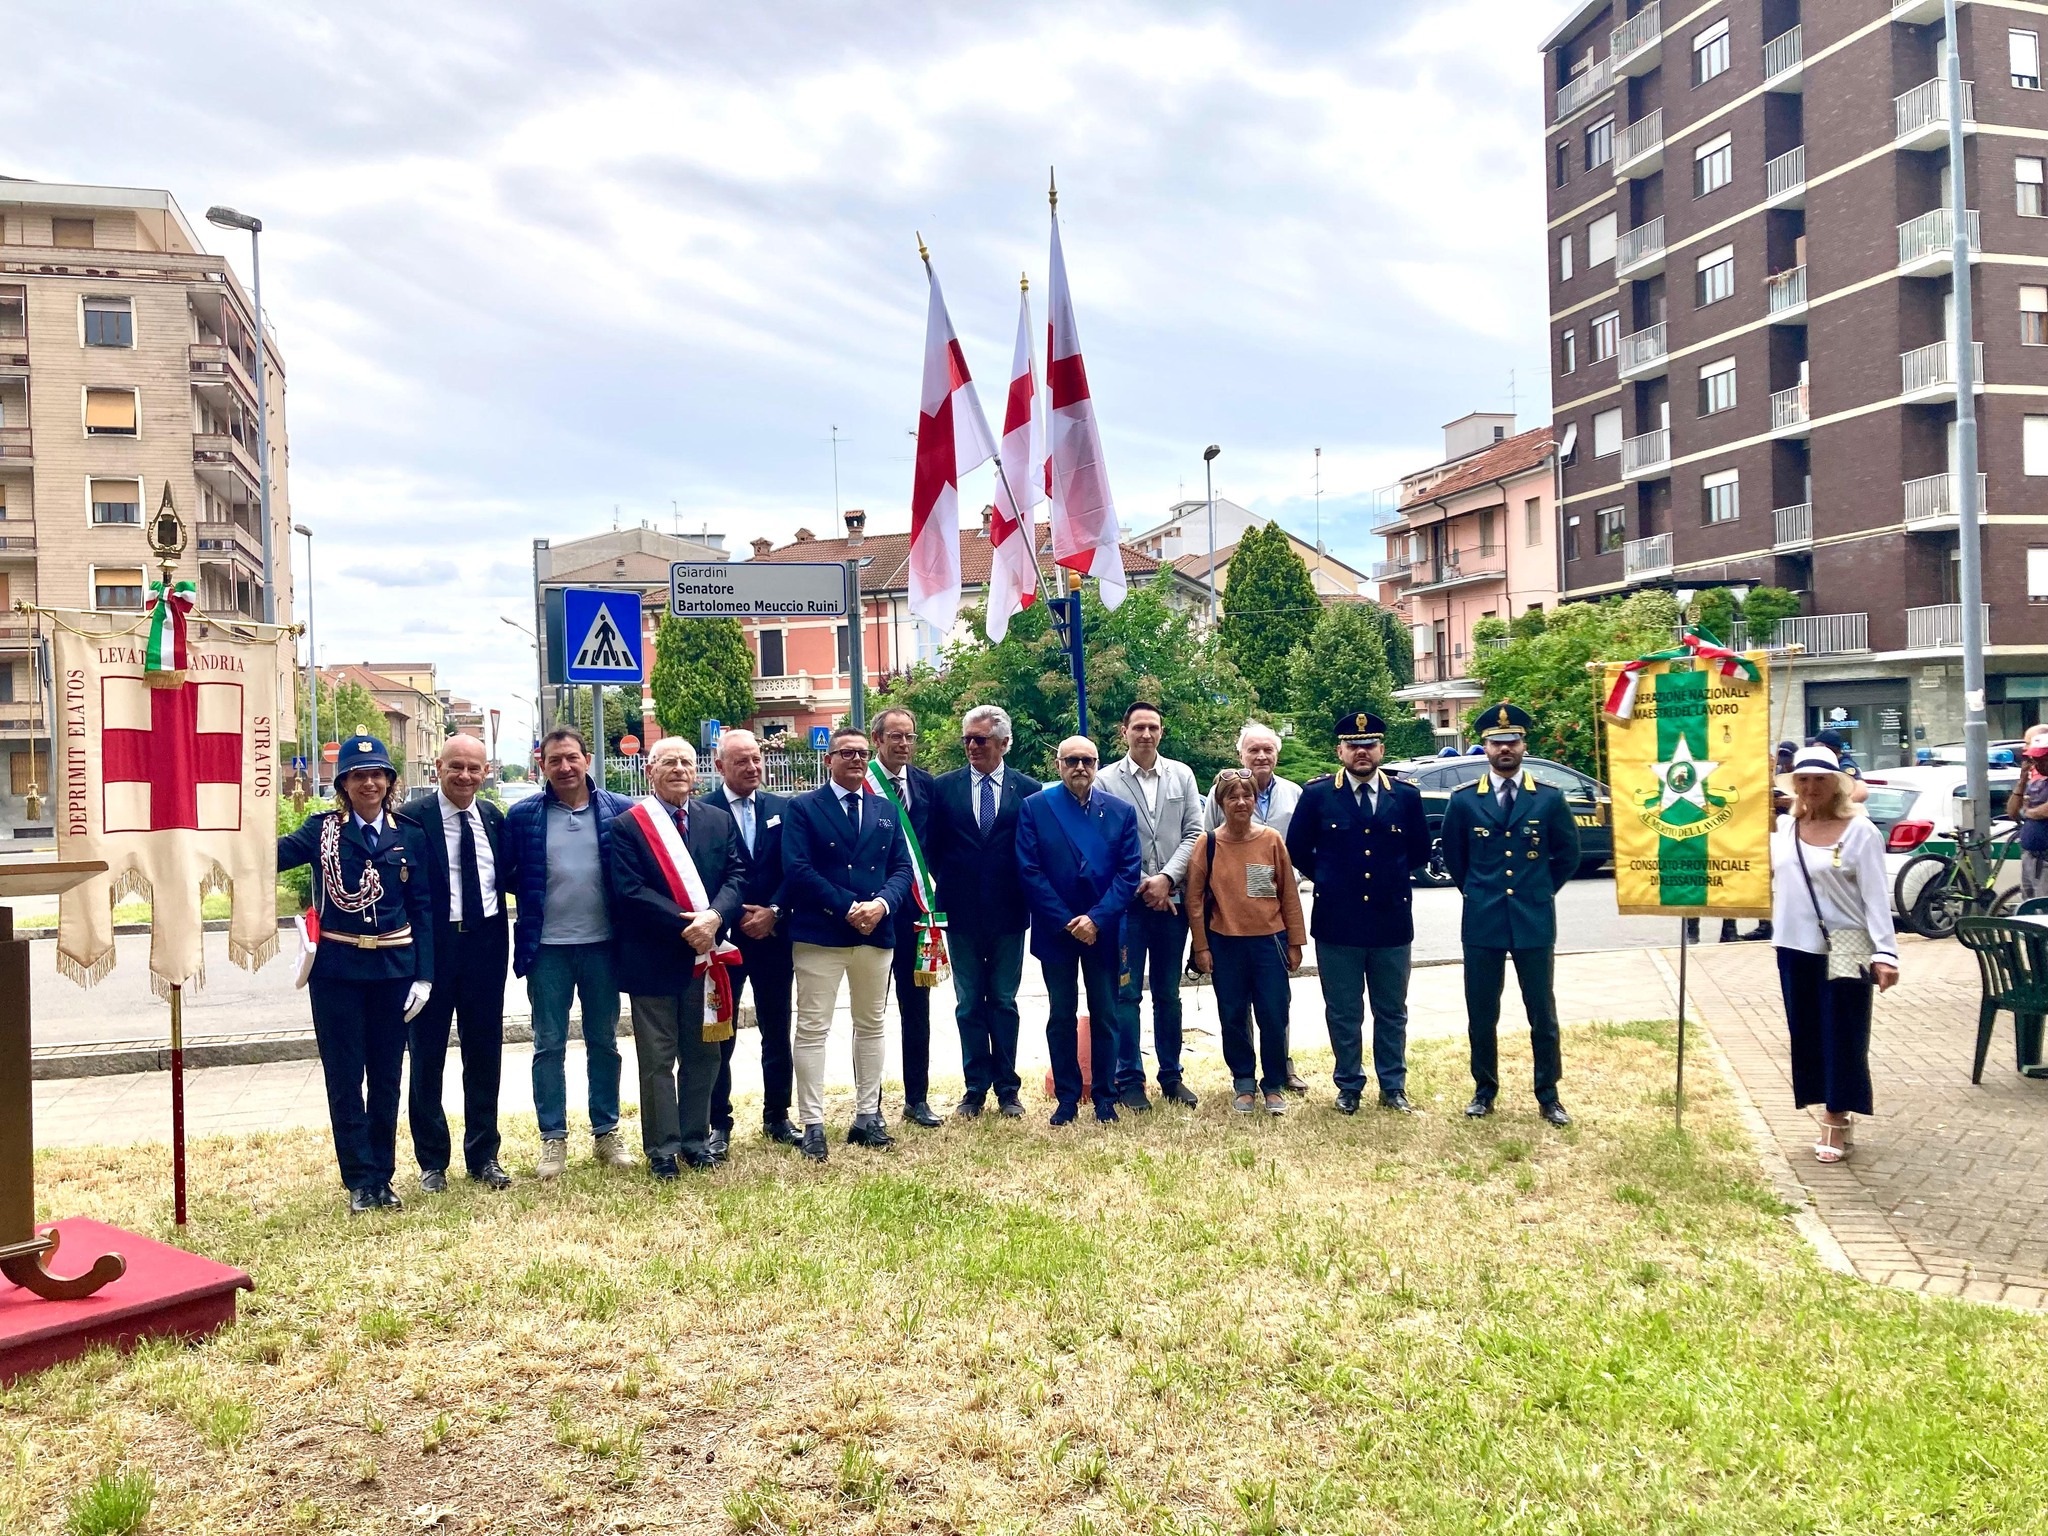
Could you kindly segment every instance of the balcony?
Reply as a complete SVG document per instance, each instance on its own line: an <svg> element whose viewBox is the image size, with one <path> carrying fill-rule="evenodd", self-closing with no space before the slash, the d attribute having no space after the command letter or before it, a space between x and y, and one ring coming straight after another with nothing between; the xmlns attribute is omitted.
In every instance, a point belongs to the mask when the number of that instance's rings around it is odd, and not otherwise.
<svg viewBox="0 0 2048 1536"><path fill-rule="evenodd" d="M1812 506L1810 502L1773 509L1774 536L1774 551L1790 552L1810 549L1813 541Z"/></svg>
<svg viewBox="0 0 2048 1536"><path fill-rule="evenodd" d="M40 732L45 724L42 712L30 701L26 700L0 701L0 733ZM46 744L37 748L37 756L41 757L45 749ZM46 782L42 787L46 793L50 787ZM48 778L47 771L42 776Z"/></svg>
<svg viewBox="0 0 2048 1536"><path fill-rule="evenodd" d="M1806 152L1804 144L1766 162L1766 207L1797 208L1804 206L1806 183Z"/></svg>
<svg viewBox="0 0 2048 1536"><path fill-rule="evenodd" d="M1406 579L1410 573L1411 563L1406 557L1374 563L1371 574L1374 580L1383 582Z"/></svg>
<svg viewBox="0 0 2048 1536"><path fill-rule="evenodd" d="M1453 551L1440 560L1416 562L1411 570L1412 584L1409 589L1411 595L1504 579L1506 563L1504 547L1488 549L1473 548Z"/></svg>
<svg viewBox="0 0 2048 1536"><path fill-rule="evenodd" d="M1479 695L1479 682L1467 677L1463 657L1427 651L1413 657L1415 682L1395 691L1396 698L1456 699L1477 701Z"/></svg>
<svg viewBox="0 0 2048 1536"><path fill-rule="evenodd" d="M0 470L19 468L31 468L34 464L31 429L27 427L0 427Z"/></svg>
<svg viewBox="0 0 2048 1536"><path fill-rule="evenodd" d="M804 708L810 707L816 692L816 685L811 675L806 672L788 676L755 678L752 682L752 693L758 704L790 704Z"/></svg>
<svg viewBox="0 0 2048 1536"><path fill-rule="evenodd" d="M0 520L0 560L32 558L37 546L35 526L32 520L24 518L10 520Z"/></svg>
<svg viewBox="0 0 2048 1536"><path fill-rule="evenodd" d="M1368 533L1377 536L1399 535L1407 532L1409 527L1405 512L1400 510L1392 510L1380 514L1368 528Z"/></svg>
<svg viewBox="0 0 2048 1536"><path fill-rule="evenodd" d="M1623 234L1618 243L1615 268L1616 278L1647 278L1663 270L1665 253L1664 219L1661 215Z"/></svg>
<svg viewBox="0 0 2048 1536"><path fill-rule="evenodd" d="M1619 378L1654 377L1665 372L1668 352L1666 323L1661 322L1623 337L1619 345L1618 366Z"/></svg>
<svg viewBox="0 0 2048 1536"><path fill-rule="evenodd" d="M1767 280L1768 311L1773 321L1788 321L1804 315L1807 304L1806 267L1802 265L1770 276Z"/></svg>
<svg viewBox="0 0 2048 1536"><path fill-rule="evenodd" d="M1770 395L1771 432L1774 437L1805 437L1810 435L1808 427L1810 416L1807 384L1804 383Z"/></svg>
<svg viewBox="0 0 2048 1536"><path fill-rule="evenodd" d="M1957 392L1956 353L1953 342L1943 341L1900 354L1903 396L1910 403L1921 403L1955 398ZM1983 368L1983 343L1976 342L1972 344L1974 392L1981 393L1984 387Z"/></svg>
<svg viewBox="0 0 2048 1536"><path fill-rule="evenodd" d="M1952 270L1954 226L1951 210L1943 208L1920 215L1897 226L1899 274L1903 276L1943 275ZM1974 209L1966 212L1966 237L1969 259L1973 262L1981 260L1982 250L1979 215Z"/></svg>
<svg viewBox="0 0 2048 1536"><path fill-rule="evenodd" d="M1959 602L1906 609L1906 650L1911 651L1945 650L1958 651L1963 647L1963 607ZM1986 604L1980 606L1985 644L1990 644L1990 607Z"/></svg>
<svg viewBox="0 0 2048 1536"><path fill-rule="evenodd" d="M1949 125L1945 80L1937 77L1894 97L1896 147L1905 150L1932 150L1946 147ZM1973 81L1963 81L1963 132L1975 133Z"/></svg>
<svg viewBox="0 0 2048 1536"><path fill-rule="evenodd" d="M1763 51L1763 67L1766 89L1799 93L1803 86L1803 48L1801 27L1796 25L1765 43Z"/></svg>
<svg viewBox="0 0 2048 1536"><path fill-rule="evenodd" d="M188 364L191 385L196 388L237 393L244 406L253 414L255 410L255 387L239 356L224 344L196 343L188 347Z"/></svg>
<svg viewBox="0 0 2048 1536"><path fill-rule="evenodd" d="M253 455L238 439L227 433L194 433L192 441L195 472L223 499L231 503L258 501L259 474Z"/></svg>
<svg viewBox="0 0 2048 1536"><path fill-rule="evenodd" d="M1671 533L1666 532L1625 542L1622 547L1624 579L1629 582L1647 582L1669 577L1673 568Z"/></svg>
<svg viewBox="0 0 2048 1536"><path fill-rule="evenodd" d="M1784 648L1797 645L1809 656L1853 654L1868 651L1868 614L1860 612L1790 617L1779 620L1772 642L1775 647Z"/></svg>
<svg viewBox="0 0 2048 1536"><path fill-rule="evenodd" d="M1612 58L1603 58L1590 65L1556 93L1556 122L1562 122L1590 102L1611 89L1613 82Z"/></svg>
<svg viewBox="0 0 2048 1536"><path fill-rule="evenodd" d="M1625 127L1616 138L1613 170L1618 179L1645 177L1662 169L1664 140L1663 111L1659 108Z"/></svg>
<svg viewBox="0 0 2048 1536"><path fill-rule="evenodd" d="M222 520L200 522L197 527L197 552L201 563L222 562L238 559L254 574L260 578L262 567L262 551L260 534L235 522Z"/></svg>
<svg viewBox="0 0 2048 1536"><path fill-rule="evenodd" d="M1890 19L1895 23L1922 25L1942 19L1946 10L1942 0L1893 0ZM1968 0L1958 0L1959 6Z"/></svg>
<svg viewBox="0 0 2048 1536"><path fill-rule="evenodd" d="M1623 479L1647 478L1667 472L1671 458L1670 429L1662 428L1628 439L1622 444L1621 465Z"/></svg>
<svg viewBox="0 0 2048 1536"><path fill-rule="evenodd" d="M1610 67L1616 76L1631 77L1646 74L1660 63L1662 27L1659 0L1652 0L1644 8L1610 33Z"/></svg>
<svg viewBox="0 0 2048 1536"><path fill-rule="evenodd" d="M1903 520L1907 531L1944 533L1956 530L1960 524L1960 476L1945 472L1903 482ZM1986 504L1987 475L1980 473L1978 477L1978 509L1981 517Z"/></svg>
<svg viewBox="0 0 2048 1536"><path fill-rule="evenodd" d="M25 377L28 371L29 361L25 333L18 332L12 333L0 332L0 377Z"/></svg>

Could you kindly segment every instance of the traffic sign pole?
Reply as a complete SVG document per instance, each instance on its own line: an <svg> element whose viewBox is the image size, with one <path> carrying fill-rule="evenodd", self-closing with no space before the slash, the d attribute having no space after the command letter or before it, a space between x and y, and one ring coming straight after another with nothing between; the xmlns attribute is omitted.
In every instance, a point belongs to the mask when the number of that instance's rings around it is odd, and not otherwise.
<svg viewBox="0 0 2048 1536"><path fill-rule="evenodd" d="M845 581L849 634L848 658L851 675L851 722L854 728L864 732L866 728L865 675L863 623L860 598L860 560L845 561Z"/></svg>
<svg viewBox="0 0 2048 1536"><path fill-rule="evenodd" d="M591 746L593 777L598 788L605 788L605 733L603 684L591 684L593 707L593 728Z"/></svg>

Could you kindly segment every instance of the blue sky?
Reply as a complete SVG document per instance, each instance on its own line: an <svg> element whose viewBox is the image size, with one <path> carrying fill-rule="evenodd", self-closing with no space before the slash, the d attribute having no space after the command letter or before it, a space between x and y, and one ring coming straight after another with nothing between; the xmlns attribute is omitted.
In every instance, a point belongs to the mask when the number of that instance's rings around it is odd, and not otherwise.
<svg viewBox="0 0 2048 1536"><path fill-rule="evenodd" d="M450 687L517 714L531 659L496 615L525 615L531 537L568 538L640 519L725 531L731 547L832 523L831 427L839 427L841 499L880 532L905 528L925 310L914 230L928 241L985 404L999 410L1023 271L1042 327L1047 165L1057 165L1069 272L1120 515L1134 529L1201 489L1201 448L1221 443L1216 492L1310 532L1315 447L1322 446L1322 528L1333 552L1369 562L1368 494L1440 454L1440 424L1470 409L1505 409L1514 372L1524 425L1547 418L1538 42L1562 7L1533 0L1261 5L557 4L30 6L10 19L13 57L37 61L0 103L0 173L170 189L194 221L219 201L264 217L266 306L288 365L293 514L318 529L321 659L433 658ZM201 226L242 267L240 241Z"/></svg>

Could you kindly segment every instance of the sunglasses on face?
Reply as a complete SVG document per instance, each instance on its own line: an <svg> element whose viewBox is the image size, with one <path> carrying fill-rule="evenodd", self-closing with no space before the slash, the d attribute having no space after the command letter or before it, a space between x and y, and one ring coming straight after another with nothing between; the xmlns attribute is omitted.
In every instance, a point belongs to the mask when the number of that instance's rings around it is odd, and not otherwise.
<svg viewBox="0 0 2048 1536"><path fill-rule="evenodd" d="M1069 768L1093 767L1099 759L1091 756L1069 755L1061 758L1062 765Z"/></svg>
<svg viewBox="0 0 2048 1536"><path fill-rule="evenodd" d="M964 746L977 747L988 745L996 738L984 734L963 734L962 741Z"/></svg>

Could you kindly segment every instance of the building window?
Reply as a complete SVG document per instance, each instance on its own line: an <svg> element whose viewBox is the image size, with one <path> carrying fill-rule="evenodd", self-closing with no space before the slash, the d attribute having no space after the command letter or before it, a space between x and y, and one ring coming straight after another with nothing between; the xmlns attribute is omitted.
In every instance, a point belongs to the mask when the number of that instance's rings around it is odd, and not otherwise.
<svg viewBox="0 0 2048 1536"><path fill-rule="evenodd" d="M1570 281L1574 274L1573 249L1573 238L1569 233L1560 238L1558 249L1558 265L1560 281Z"/></svg>
<svg viewBox="0 0 2048 1536"><path fill-rule="evenodd" d="M88 388L85 393L85 431L88 436L108 435L133 437L138 434L138 407L136 391L129 389Z"/></svg>
<svg viewBox="0 0 2048 1536"><path fill-rule="evenodd" d="M132 301L126 298L85 298L83 302L83 324L84 345L89 347L131 348L134 344Z"/></svg>
<svg viewBox="0 0 2048 1536"><path fill-rule="evenodd" d="M1564 187L1570 179L1570 147L1568 142L1560 142L1555 148L1555 168L1554 172L1555 186Z"/></svg>
<svg viewBox="0 0 2048 1536"><path fill-rule="evenodd" d="M93 606L97 609L111 611L141 611L144 600L144 576L139 568L95 568L92 573Z"/></svg>
<svg viewBox="0 0 2048 1536"><path fill-rule="evenodd" d="M1613 157L1613 137L1614 119L1610 116L1587 128L1585 132L1585 164L1588 171L1609 163Z"/></svg>
<svg viewBox="0 0 2048 1536"><path fill-rule="evenodd" d="M1736 365L1734 359L1730 358L1702 367L1698 377L1698 414L1706 416L1730 409L1736 404Z"/></svg>
<svg viewBox="0 0 2048 1536"><path fill-rule="evenodd" d="M1579 557L1579 545L1578 532L1581 519L1577 516L1570 516L1565 521L1563 539L1565 561L1576 561Z"/></svg>
<svg viewBox="0 0 2048 1536"><path fill-rule="evenodd" d="M2024 285L2020 288L2021 340L2022 345L2048 346L2048 286Z"/></svg>
<svg viewBox="0 0 2048 1536"><path fill-rule="evenodd" d="M1496 552L1496 508L1484 508L1478 512L1479 551L1482 556L1490 556Z"/></svg>
<svg viewBox="0 0 2048 1536"><path fill-rule="evenodd" d="M2023 419L2023 473L2028 476L2048 476L2048 415L2029 415Z"/></svg>
<svg viewBox="0 0 2048 1536"><path fill-rule="evenodd" d="M1618 235L1618 221L1616 213L1609 213L1594 221L1588 226L1587 263L1589 267L1598 266L1615 258Z"/></svg>
<svg viewBox="0 0 2048 1536"><path fill-rule="evenodd" d="M836 627L836 670L842 674L850 674L851 668L849 626L842 624Z"/></svg>
<svg viewBox="0 0 2048 1536"><path fill-rule="evenodd" d="M1705 523L1712 524L1736 520L1739 516L1739 471L1729 470L1705 476L1702 481L1702 516Z"/></svg>
<svg viewBox="0 0 2048 1536"><path fill-rule="evenodd" d="M139 525L142 500L140 482L133 480L94 479L90 483L90 521L96 525Z"/></svg>
<svg viewBox="0 0 2048 1536"><path fill-rule="evenodd" d="M1576 334L1574 330L1568 329L1562 333L1560 348L1560 372L1567 375L1576 371Z"/></svg>
<svg viewBox="0 0 2048 1536"><path fill-rule="evenodd" d="M1701 308L1731 297L1734 291L1734 247L1730 245L1716 249L1699 258L1696 265L1695 303Z"/></svg>
<svg viewBox="0 0 2048 1536"><path fill-rule="evenodd" d="M1598 510L1595 515L1596 523L1596 552L1601 553L1611 553L1621 548L1625 540L1626 508L1617 506Z"/></svg>
<svg viewBox="0 0 2048 1536"><path fill-rule="evenodd" d="M31 750L20 750L10 753L10 792L17 796L25 796L34 782L47 794L51 786L47 753L40 748Z"/></svg>
<svg viewBox="0 0 2048 1536"><path fill-rule="evenodd" d="M1618 350L1619 332L1619 312L1610 312L1595 319L1591 324L1590 333L1593 361L1597 362L1611 359Z"/></svg>
<svg viewBox="0 0 2048 1536"><path fill-rule="evenodd" d="M94 221L90 218L65 218L60 217L52 219L52 242L57 247L90 249L95 246Z"/></svg>
<svg viewBox="0 0 2048 1536"><path fill-rule="evenodd" d="M1695 151L1694 196L1704 196L1728 184L1732 179L1732 135L1725 133L1702 145Z"/></svg>
<svg viewBox="0 0 2048 1536"><path fill-rule="evenodd" d="M2039 35L2033 30L2011 30L2009 34L2009 52L2011 83L2015 88L2037 90L2041 89Z"/></svg>
<svg viewBox="0 0 2048 1536"><path fill-rule="evenodd" d="M759 675L764 678L775 678L787 675L785 665L785 634L779 630L761 630L759 634L759 652L760 656Z"/></svg>
<svg viewBox="0 0 2048 1536"><path fill-rule="evenodd" d="M1597 413L1593 419L1594 456L1598 458L1618 454L1622 443L1622 413L1619 407Z"/></svg>
<svg viewBox="0 0 2048 1536"><path fill-rule="evenodd" d="M1697 87L1727 71L1730 65L1729 21L1725 18L1694 36L1692 44L1692 84Z"/></svg>
<svg viewBox="0 0 2048 1536"><path fill-rule="evenodd" d="M1540 498L1528 498L1525 502L1525 546L1530 547L1539 547L1542 542L1542 522Z"/></svg>
<svg viewBox="0 0 2048 1536"><path fill-rule="evenodd" d="M2015 157L2015 173L2018 213L2030 217L2044 217L2043 187L2044 170L2048 170L2048 161L2040 157Z"/></svg>
<svg viewBox="0 0 2048 1536"><path fill-rule="evenodd" d="M2048 547L2030 546L2027 552L2027 591L2029 604L2048 604Z"/></svg>

